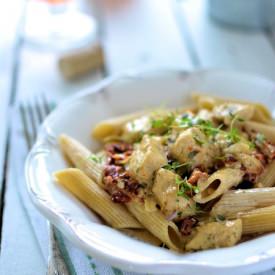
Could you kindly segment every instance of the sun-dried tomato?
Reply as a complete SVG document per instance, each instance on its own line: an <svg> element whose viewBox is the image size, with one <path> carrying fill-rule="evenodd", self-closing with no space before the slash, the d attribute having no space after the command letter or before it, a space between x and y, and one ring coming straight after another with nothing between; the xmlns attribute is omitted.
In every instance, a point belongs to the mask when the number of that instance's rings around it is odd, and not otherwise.
<svg viewBox="0 0 275 275"><path fill-rule="evenodd" d="M188 182L193 185L196 185L199 179L203 178L207 178L208 176L209 175L205 172L202 172L200 169L196 168L195 168L192 173L188 179Z"/></svg>
<svg viewBox="0 0 275 275"><path fill-rule="evenodd" d="M198 220L194 217L187 217L183 219L180 224L179 229L182 235L187 236L191 234L193 228L198 224Z"/></svg>
<svg viewBox="0 0 275 275"><path fill-rule="evenodd" d="M121 191L117 191L113 193L111 197L112 201L116 203L126 203L130 201L131 199L130 197L123 192Z"/></svg>
<svg viewBox="0 0 275 275"><path fill-rule="evenodd" d="M127 151L133 151L133 146L131 144L124 142L121 142L117 143L110 143L105 145L105 150L110 153L113 154L123 153Z"/></svg>

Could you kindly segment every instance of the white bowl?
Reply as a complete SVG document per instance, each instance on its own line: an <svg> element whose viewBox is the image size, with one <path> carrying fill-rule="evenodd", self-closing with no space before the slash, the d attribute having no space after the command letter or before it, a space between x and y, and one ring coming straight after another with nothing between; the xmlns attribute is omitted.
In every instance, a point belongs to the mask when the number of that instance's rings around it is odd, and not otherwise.
<svg viewBox="0 0 275 275"><path fill-rule="evenodd" d="M101 82L87 91L81 92L61 105L45 120L36 143L29 155L26 162L26 174L28 189L32 200L39 210L75 244L89 254L121 269L138 272L161 273L171 274L175 273L186 274L250 274L270 268L274 266L275 254L275 234L266 235L230 248L218 249L186 254L179 254L135 240L107 226L100 224L100 220L94 214L67 192L56 185L52 180L52 172L64 168L66 164L56 143L56 137L61 133L69 134L91 148L97 149L98 144L90 138L90 133L93 126L102 119L153 106L158 106L164 103L168 106L181 106L190 102L189 95L191 91L199 91L210 94L260 102L266 105L273 112L275 108L275 83L257 76L234 72L213 70L209 71L187 72L180 70L176 71L165 71L127 74L123 76L109 78Z"/></svg>

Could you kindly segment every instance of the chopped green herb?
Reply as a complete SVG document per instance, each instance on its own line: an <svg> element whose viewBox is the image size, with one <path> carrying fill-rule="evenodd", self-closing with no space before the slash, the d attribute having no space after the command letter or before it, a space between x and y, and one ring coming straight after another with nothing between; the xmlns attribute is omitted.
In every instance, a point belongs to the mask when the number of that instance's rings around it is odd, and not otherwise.
<svg viewBox="0 0 275 275"><path fill-rule="evenodd" d="M190 162L188 162L180 164L179 162L175 161L174 161L170 164L168 164L162 167L163 168L171 171L175 171L177 169L181 167L188 166L190 165Z"/></svg>
<svg viewBox="0 0 275 275"><path fill-rule="evenodd" d="M217 222L223 222L227 219L222 215L217 215L215 218Z"/></svg>
<svg viewBox="0 0 275 275"><path fill-rule="evenodd" d="M201 146L202 145L205 143L201 138L200 140L200 137L196 135L193 135L193 139L195 140L197 144Z"/></svg>
<svg viewBox="0 0 275 275"><path fill-rule="evenodd" d="M151 124L152 124L152 128L162 128L164 126L163 119L152 119Z"/></svg>
<svg viewBox="0 0 275 275"><path fill-rule="evenodd" d="M249 148L251 149L255 149L256 145L254 142L248 142Z"/></svg>
<svg viewBox="0 0 275 275"><path fill-rule="evenodd" d="M103 159L103 156L100 156L93 154L87 158L89 159L87 160L91 160L97 163L102 163Z"/></svg>
<svg viewBox="0 0 275 275"><path fill-rule="evenodd" d="M226 157L224 156L217 156L216 155L215 160L218 160L225 161Z"/></svg>
<svg viewBox="0 0 275 275"><path fill-rule="evenodd" d="M196 194L200 192L200 190L198 186L194 186L193 189L194 193Z"/></svg>
<svg viewBox="0 0 275 275"><path fill-rule="evenodd" d="M191 199L190 198L187 194L187 192L192 194L193 193L198 193L199 191L199 190L197 186L193 186L187 181L187 177L186 177L183 179L182 179L178 176L177 175L175 183L178 185L178 189L177 196L181 196L187 199Z"/></svg>
<svg viewBox="0 0 275 275"><path fill-rule="evenodd" d="M234 143L235 143L239 142L241 138L240 139L240 135L238 129L234 127L235 122L238 121L245 121L241 118L237 116L239 115L233 115L233 119L231 120L229 133L226 134L226 138L227 138L229 142Z"/></svg>
<svg viewBox="0 0 275 275"><path fill-rule="evenodd" d="M188 152L188 158L191 159L195 157L199 152L195 150L193 152L192 150L189 154Z"/></svg>
<svg viewBox="0 0 275 275"><path fill-rule="evenodd" d="M256 138L256 143L257 141L260 145L264 143L266 139L264 135L261 133L257 133Z"/></svg>
<svg viewBox="0 0 275 275"><path fill-rule="evenodd" d="M192 118L187 115L183 115L180 120L179 122L179 126L183 128L185 128L192 127L194 124L193 120L192 119Z"/></svg>
<svg viewBox="0 0 275 275"><path fill-rule="evenodd" d="M221 125L218 127L214 127L211 121L199 119L197 123L197 124L200 129L201 130L208 136L214 136L220 132L220 128L223 126Z"/></svg>
<svg viewBox="0 0 275 275"><path fill-rule="evenodd" d="M229 133L226 134L226 137L229 142L235 143L239 142L241 138L240 137L239 132L237 128L231 128L229 132Z"/></svg>
<svg viewBox="0 0 275 275"><path fill-rule="evenodd" d="M130 123L132 130L135 130L136 125L134 121L133 121Z"/></svg>
<svg viewBox="0 0 275 275"><path fill-rule="evenodd" d="M177 216L180 217L182 215L182 211L178 212L177 211Z"/></svg>
<svg viewBox="0 0 275 275"><path fill-rule="evenodd" d="M151 127L154 129L163 128L167 128L167 130L169 129L174 122L175 120L175 115L173 113L169 113L167 116L160 118L152 118L151 121Z"/></svg>

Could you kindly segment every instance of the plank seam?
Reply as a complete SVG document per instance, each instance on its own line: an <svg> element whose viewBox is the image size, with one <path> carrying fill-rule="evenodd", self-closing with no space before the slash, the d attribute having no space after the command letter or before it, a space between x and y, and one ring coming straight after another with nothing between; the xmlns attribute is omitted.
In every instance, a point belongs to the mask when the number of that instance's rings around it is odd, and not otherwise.
<svg viewBox="0 0 275 275"><path fill-rule="evenodd" d="M201 67L201 64L199 56L197 51L191 34L187 26L187 22L185 17L184 10L182 13L180 10L180 6L177 0L172 2L172 11L174 15L175 21L180 33L181 33L181 37L187 49L192 62L194 67L197 68Z"/></svg>

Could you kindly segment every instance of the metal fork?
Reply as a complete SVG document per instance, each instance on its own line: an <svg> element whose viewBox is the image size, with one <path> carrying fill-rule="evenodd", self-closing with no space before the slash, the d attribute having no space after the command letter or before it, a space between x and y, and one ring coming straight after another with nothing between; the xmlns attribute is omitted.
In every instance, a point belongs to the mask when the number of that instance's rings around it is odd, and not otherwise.
<svg viewBox="0 0 275 275"><path fill-rule="evenodd" d="M45 118L50 112L52 108L43 94L39 97L35 97L32 101L20 103L19 108L22 121L25 139L27 144L28 150L30 150L36 139L40 124L42 123ZM49 255L48 262L47 275L64 275L69 274L68 270L63 258L62 258L55 232L54 226L49 222Z"/></svg>

